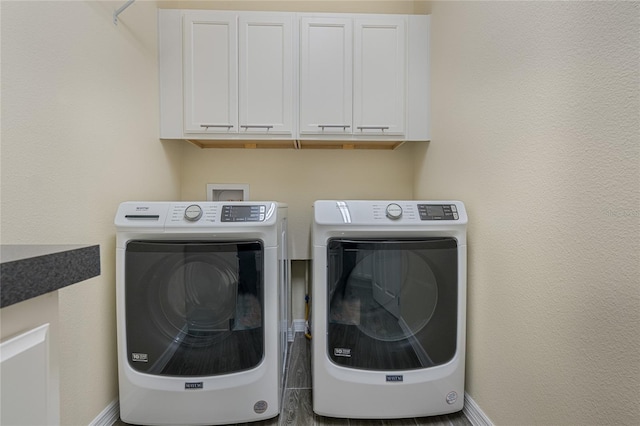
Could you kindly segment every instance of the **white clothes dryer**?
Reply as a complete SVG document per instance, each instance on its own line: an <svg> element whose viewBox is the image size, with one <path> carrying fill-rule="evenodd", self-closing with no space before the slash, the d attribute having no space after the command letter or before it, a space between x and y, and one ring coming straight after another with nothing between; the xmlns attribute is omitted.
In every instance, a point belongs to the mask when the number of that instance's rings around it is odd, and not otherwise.
<svg viewBox="0 0 640 426"><path fill-rule="evenodd" d="M120 415L124 422L143 425L212 425L255 421L275 417L280 411L287 343L290 278L290 267L287 249L287 206L273 202L127 202L120 205L115 220L117 231L116 262L116 286Z"/></svg>
<svg viewBox="0 0 640 426"><path fill-rule="evenodd" d="M464 395L466 296L466 234L467 216L463 203L456 201L323 201L315 201L312 235L313 252L312 335L313 410L320 415L345 418L399 418L429 416L455 412L463 409Z"/></svg>

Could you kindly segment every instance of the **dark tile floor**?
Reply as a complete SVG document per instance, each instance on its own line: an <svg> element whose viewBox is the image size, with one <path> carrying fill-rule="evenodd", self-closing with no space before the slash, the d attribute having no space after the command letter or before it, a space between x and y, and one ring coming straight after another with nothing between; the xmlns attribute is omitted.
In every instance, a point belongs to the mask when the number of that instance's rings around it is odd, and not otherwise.
<svg viewBox="0 0 640 426"><path fill-rule="evenodd" d="M310 343L302 333L296 333L294 341L290 349L282 411L278 417L263 421L240 424L236 426L283 426L287 425L300 426L372 426L376 425L415 426L429 425L434 426L473 426L462 412L440 416L400 419L386 419L382 420L362 419L342 419L332 418L316 415L312 409L312 398L310 356ZM123 422L117 421L114 426L127 426Z"/></svg>

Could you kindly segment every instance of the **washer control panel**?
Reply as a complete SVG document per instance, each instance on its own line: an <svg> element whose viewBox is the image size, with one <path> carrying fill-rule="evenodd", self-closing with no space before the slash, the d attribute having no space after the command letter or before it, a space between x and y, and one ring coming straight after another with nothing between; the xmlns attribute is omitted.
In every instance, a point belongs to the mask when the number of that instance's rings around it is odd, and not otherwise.
<svg viewBox="0 0 640 426"><path fill-rule="evenodd" d="M225 205L222 207L221 222L261 222L265 220L267 211L265 205Z"/></svg>
<svg viewBox="0 0 640 426"><path fill-rule="evenodd" d="M456 205L442 204L438 205L432 204L418 204L418 210L421 220L458 220L459 216Z"/></svg>
<svg viewBox="0 0 640 426"><path fill-rule="evenodd" d="M254 228L270 226L278 221L278 210L287 206L270 201L251 202L239 201L229 203L209 201L141 202L134 201L121 203L114 222L118 229L146 228L165 229L171 232L177 232L178 227L199 230L206 228L226 228L233 229L245 226Z"/></svg>
<svg viewBox="0 0 640 426"><path fill-rule="evenodd" d="M203 204L190 203L184 202L186 203L174 203L169 206L169 214L167 220L167 224L171 226L181 226L179 225L194 226L196 222L200 226L209 225L215 222L218 210L217 206L210 203L201 203Z"/></svg>

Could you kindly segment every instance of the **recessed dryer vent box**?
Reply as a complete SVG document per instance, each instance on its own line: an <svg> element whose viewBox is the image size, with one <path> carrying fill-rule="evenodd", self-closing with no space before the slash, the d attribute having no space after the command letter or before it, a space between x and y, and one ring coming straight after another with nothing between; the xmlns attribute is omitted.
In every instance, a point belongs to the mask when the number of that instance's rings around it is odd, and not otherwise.
<svg viewBox="0 0 640 426"><path fill-rule="evenodd" d="M249 184L207 184L207 201L245 201L249 200Z"/></svg>

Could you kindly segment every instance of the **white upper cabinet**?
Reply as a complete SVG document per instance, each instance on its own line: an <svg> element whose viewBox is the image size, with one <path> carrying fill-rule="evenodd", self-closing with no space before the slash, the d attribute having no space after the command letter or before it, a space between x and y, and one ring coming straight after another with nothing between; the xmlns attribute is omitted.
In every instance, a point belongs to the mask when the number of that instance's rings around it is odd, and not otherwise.
<svg viewBox="0 0 640 426"><path fill-rule="evenodd" d="M406 132L408 54L408 17L404 15L349 14L336 16L323 15L302 16L300 23L300 103L299 128L302 139L306 134L313 138L345 136L352 140L390 137L403 139Z"/></svg>
<svg viewBox="0 0 640 426"><path fill-rule="evenodd" d="M371 141L375 143L429 140L429 22L429 15L342 14L159 9L160 138L188 139L200 146L222 146L220 140L243 140L246 147L256 146L254 141L291 143L291 147L302 147L302 142L345 141L346 145ZM207 140L219 142L207 144Z"/></svg>
<svg viewBox="0 0 640 426"><path fill-rule="evenodd" d="M300 134L352 134L352 112L353 46L352 41L353 27L352 20L347 18L329 18L305 17L300 20L300 120Z"/></svg>
<svg viewBox="0 0 640 426"><path fill-rule="evenodd" d="M235 14L215 11L185 12L183 19L184 85L184 133L219 133L238 132L238 85L237 56L238 52L237 33L237 20Z"/></svg>
<svg viewBox="0 0 640 426"><path fill-rule="evenodd" d="M355 136L368 134L383 135L403 135L405 130L406 86L406 45L405 16L393 16L355 18L353 114L353 132Z"/></svg>
<svg viewBox="0 0 640 426"><path fill-rule="evenodd" d="M293 102L294 68L293 59L293 15L268 12L187 11L160 11L161 110L162 120L169 116L169 123L161 123L161 137L210 138L242 138L267 137L292 138L294 129ZM177 47L174 38L178 25L182 27L181 46ZM182 114L176 115L177 108L168 104L179 101L182 105ZM182 91L175 87L175 80L181 76ZM174 122L177 116L181 126Z"/></svg>
<svg viewBox="0 0 640 426"><path fill-rule="evenodd" d="M239 16L239 132L245 133L293 134L293 40L291 15L281 16L257 13L252 13Z"/></svg>

